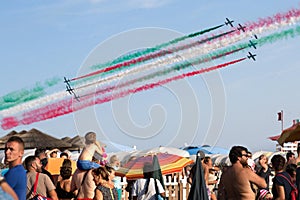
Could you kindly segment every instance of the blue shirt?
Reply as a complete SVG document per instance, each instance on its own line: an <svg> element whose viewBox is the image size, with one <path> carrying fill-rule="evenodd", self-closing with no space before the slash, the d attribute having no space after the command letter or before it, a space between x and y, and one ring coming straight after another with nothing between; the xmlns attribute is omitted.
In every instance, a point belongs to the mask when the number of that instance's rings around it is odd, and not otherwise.
<svg viewBox="0 0 300 200"><path fill-rule="evenodd" d="M5 179L9 185L10 185L17 195L19 199L20 200L26 200L27 184L27 179L26 172L23 166L22 165L18 165L8 170L6 174L4 175Z"/></svg>

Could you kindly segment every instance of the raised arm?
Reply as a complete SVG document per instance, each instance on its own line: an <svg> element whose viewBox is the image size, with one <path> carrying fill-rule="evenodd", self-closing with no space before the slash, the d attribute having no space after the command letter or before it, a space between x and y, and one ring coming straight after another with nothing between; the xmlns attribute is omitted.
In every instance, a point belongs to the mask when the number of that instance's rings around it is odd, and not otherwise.
<svg viewBox="0 0 300 200"><path fill-rule="evenodd" d="M97 140L95 143L96 147L97 147L95 151L99 154L102 155L103 155L103 151L101 146Z"/></svg>

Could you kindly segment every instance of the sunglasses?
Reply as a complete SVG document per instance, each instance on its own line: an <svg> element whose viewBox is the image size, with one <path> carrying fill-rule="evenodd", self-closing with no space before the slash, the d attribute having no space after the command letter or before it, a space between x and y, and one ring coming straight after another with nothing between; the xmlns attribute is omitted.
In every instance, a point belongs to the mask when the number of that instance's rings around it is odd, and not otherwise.
<svg viewBox="0 0 300 200"><path fill-rule="evenodd" d="M249 156L249 154L242 154L242 156L244 156L248 158Z"/></svg>

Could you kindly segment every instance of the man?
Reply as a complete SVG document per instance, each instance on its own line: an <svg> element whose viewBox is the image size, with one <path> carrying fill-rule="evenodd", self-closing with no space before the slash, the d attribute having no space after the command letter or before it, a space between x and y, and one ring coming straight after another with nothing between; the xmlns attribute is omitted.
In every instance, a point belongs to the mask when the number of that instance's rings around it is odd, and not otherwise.
<svg viewBox="0 0 300 200"><path fill-rule="evenodd" d="M235 146L230 149L229 158L232 164L222 175L220 181L218 195L218 199L226 199L231 200L229 199L238 200L255 199L256 195L253 191L251 185L252 184L256 185L259 188L265 188L267 185L264 179L260 177L249 168L247 163L248 157L248 152L247 148L240 146Z"/></svg>
<svg viewBox="0 0 300 200"><path fill-rule="evenodd" d="M286 155L286 160L287 160L286 164L288 165L289 164L296 164L296 160L295 155L293 152L289 151L288 151Z"/></svg>
<svg viewBox="0 0 300 200"><path fill-rule="evenodd" d="M84 200L90 199L92 200L94 197L94 191L96 187L95 183L93 179L94 177L93 178L92 170L84 171L82 171L78 169L77 168L72 177L71 184L71 191L73 191L73 192L77 190L77 198L75 198L79 200L82 199L86 199Z"/></svg>
<svg viewBox="0 0 300 200"><path fill-rule="evenodd" d="M9 185L15 192L20 200L26 200L26 188L27 182L26 173L24 168L22 164L22 158L24 154L24 144L23 140L19 137L17 136L13 136L8 139L8 140L5 145L5 162L9 165L9 169L8 172L4 175L5 179Z"/></svg>
<svg viewBox="0 0 300 200"><path fill-rule="evenodd" d="M48 163L48 158L46 152L46 150L44 149L36 149L35 153L35 157L36 155L40 160L40 161L42 164L42 172L40 173L46 174L51 180L53 184L54 182L54 180L51 173L45 169L45 168Z"/></svg>
<svg viewBox="0 0 300 200"><path fill-rule="evenodd" d="M203 151L199 151L199 153L201 161L203 172L204 177L206 185L208 185L209 169L209 167L204 163L205 153ZM188 183L192 184L193 176L193 175L195 172L196 167L197 166L193 165L192 169L191 169L189 177L187 181L188 181Z"/></svg>
<svg viewBox="0 0 300 200"><path fill-rule="evenodd" d="M46 197L47 196L51 198L53 200L58 200L54 185L50 179L46 174L41 173L42 169L42 165L39 158L35 156L28 156L25 160L25 166L27 170L27 192L26 197L30 199L34 197L35 196L34 189L34 185L36 180L37 174L38 176L38 181L37 186L36 193Z"/></svg>

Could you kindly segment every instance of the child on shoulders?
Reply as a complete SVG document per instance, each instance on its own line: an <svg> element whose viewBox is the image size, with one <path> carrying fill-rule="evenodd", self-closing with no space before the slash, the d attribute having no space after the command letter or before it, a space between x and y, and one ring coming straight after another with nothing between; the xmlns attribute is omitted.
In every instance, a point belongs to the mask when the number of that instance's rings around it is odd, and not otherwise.
<svg viewBox="0 0 300 200"><path fill-rule="evenodd" d="M94 154L97 153L104 159L106 159L107 156L104 150L96 139L96 133L92 132L88 132L85 136L85 142L86 146L83 149L78 159L77 164L77 168L81 170L89 170L93 168L97 168L101 166L99 164L92 161Z"/></svg>

